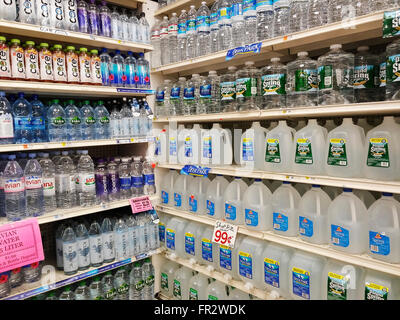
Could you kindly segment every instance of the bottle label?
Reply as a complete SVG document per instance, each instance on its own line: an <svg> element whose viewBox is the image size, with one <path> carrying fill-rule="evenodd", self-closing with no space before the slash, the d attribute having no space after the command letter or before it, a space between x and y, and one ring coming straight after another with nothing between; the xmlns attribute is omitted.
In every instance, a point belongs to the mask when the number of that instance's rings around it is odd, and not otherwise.
<svg viewBox="0 0 400 320"><path fill-rule="evenodd" d="M181 88L179 87L173 87L175 88L171 88L170 97L170 99L180 99L180 92Z"/></svg>
<svg viewBox="0 0 400 320"><path fill-rule="evenodd" d="M253 139L251 138L243 138L242 141L242 151L243 149L242 155L243 161L254 161L254 146Z"/></svg>
<svg viewBox="0 0 400 320"><path fill-rule="evenodd" d="M390 238L387 236L381 233L372 231L369 231L369 237L370 251L373 253L386 256L390 254Z"/></svg>
<svg viewBox="0 0 400 320"><path fill-rule="evenodd" d="M240 251L239 254L239 274L244 277L250 279L254 278L253 277L252 266L252 255L248 253Z"/></svg>
<svg viewBox="0 0 400 320"><path fill-rule="evenodd" d="M175 231L171 229L167 228L166 231L166 247L172 250L175 250Z"/></svg>
<svg viewBox="0 0 400 320"><path fill-rule="evenodd" d="M196 30L196 21L195 19L191 19L189 20L188 18L187 23L187 27L186 32L189 33L194 33Z"/></svg>
<svg viewBox="0 0 400 320"><path fill-rule="evenodd" d="M43 195L46 197L50 197L55 195L55 178L44 178L42 179L43 187Z"/></svg>
<svg viewBox="0 0 400 320"><path fill-rule="evenodd" d="M231 101L235 100L236 96L236 91L235 82L222 82L221 84L220 82L221 101Z"/></svg>
<svg viewBox="0 0 400 320"><path fill-rule="evenodd" d="M103 250L102 239L101 235L97 236L91 236L89 237L90 247L90 255L91 263L94 264L102 263L103 261Z"/></svg>
<svg viewBox="0 0 400 320"><path fill-rule="evenodd" d="M154 185L154 174L153 177L148 177L148 179L147 183L143 181L143 176L131 176L131 187L135 188L139 188L143 187L144 183L146 184L150 184L149 181L150 183L152 178L153 182L152 184ZM146 176L150 176L152 175L148 175Z"/></svg>
<svg viewBox="0 0 400 320"><path fill-rule="evenodd" d="M400 81L400 54L397 55L389 56L385 65L386 69L386 75L385 77L387 82L391 83L392 82L396 82ZM381 80L382 78L382 73L381 75ZM382 85L382 80L381 82L381 87ZM382 68L381 66L381 70L382 72Z"/></svg>
<svg viewBox="0 0 400 320"><path fill-rule="evenodd" d="M178 26L178 34L186 34L186 23L179 23Z"/></svg>
<svg viewBox="0 0 400 320"><path fill-rule="evenodd" d="M136 84L136 75L134 66L131 64L126 64L125 67L125 72L124 74L125 78L123 78L123 81L126 85L131 86L135 86Z"/></svg>
<svg viewBox="0 0 400 320"><path fill-rule="evenodd" d="M161 273L161 288L168 291L169 287L168 289L168 275L165 273Z"/></svg>
<svg viewBox="0 0 400 320"><path fill-rule="evenodd" d="M207 137L203 137L203 158L208 159L212 159L212 140L210 136L205 136Z"/></svg>
<svg viewBox="0 0 400 320"><path fill-rule="evenodd" d="M100 57L96 56L95 56L90 59L91 77L91 79L93 83L102 83L101 70L101 61Z"/></svg>
<svg viewBox="0 0 400 320"><path fill-rule="evenodd" d="M152 286L154 283L154 277L155 276L152 275L148 276L145 280L145 285L148 286Z"/></svg>
<svg viewBox="0 0 400 320"><path fill-rule="evenodd" d="M78 270L78 266L77 243L75 242L71 243L63 243L63 266L64 272L70 272Z"/></svg>
<svg viewBox="0 0 400 320"><path fill-rule="evenodd" d="M15 130L30 130L31 128L31 119L28 117L14 117L14 124Z"/></svg>
<svg viewBox="0 0 400 320"><path fill-rule="evenodd" d="M210 14L210 25L211 29L218 29L218 13L216 12Z"/></svg>
<svg viewBox="0 0 400 320"><path fill-rule="evenodd" d="M24 55L24 51L22 47L15 47L17 48L12 48L10 49L11 63L11 77L14 78L25 79L25 70Z"/></svg>
<svg viewBox="0 0 400 320"><path fill-rule="evenodd" d="M101 74L102 80L103 85L108 86L110 85L110 72L108 63L104 62L101 62L101 67L100 65L101 70Z"/></svg>
<svg viewBox="0 0 400 320"><path fill-rule="evenodd" d="M225 24L230 25L231 21L230 22L231 16L231 7L221 7L223 8L219 8L219 17L218 21L219 25L223 25Z"/></svg>
<svg viewBox="0 0 400 320"><path fill-rule="evenodd" d="M168 29L168 35L176 35L178 32L178 24L176 23L172 24L169 24Z"/></svg>
<svg viewBox="0 0 400 320"><path fill-rule="evenodd" d="M4 192L7 193L12 193L23 192L25 189L25 178L23 177L20 178L10 179L5 180L4 183Z"/></svg>
<svg viewBox="0 0 400 320"><path fill-rule="evenodd" d="M327 295L327 300L347 300L347 293L349 281L350 280L349 278L332 272L328 272L328 276Z"/></svg>
<svg viewBox="0 0 400 320"><path fill-rule="evenodd" d="M241 3L234 3L231 8L231 16L232 20L243 20L243 4Z"/></svg>
<svg viewBox="0 0 400 320"><path fill-rule="evenodd" d="M176 156L177 154L177 143L174 137L170 137L169 148L169 155L172 156Z"/></svg>
<svg viewBox="0 0 400 320"><path fill-rule="evenodd" d="M175 207L181 207L182 205L182 196L180 194L176 193L174 193L174 197Z"/></svg>
<svg viewBox="0 0 400 320"><path fill-rule="evenodd" d="M386 87L387 78L386 75L386 69L387 65L386 61L380 64L380 87ZM400 81L400 76L399 78ZM400 75L400 73L398 74Z"/></svg>
<svg viewBox="0 0 400 320"><path fill-rule="evenodd" d="M80 81L84 83L92 83L90 59L85 57L79 57L80 73Z"/></svg>
<svg viewBox="0 0 400 320"><path fill-rule="evenodd" d="M144 184L147 185L154 185L155 183L155 178L154 174L145 174L143 175L144 179Z"/></svg>
<svg viewBox="0 0 400 320"><path fill-rule="evenodd" d="M236 99L241 98L256 96L257 94L257 79L255 78L241 78L236 80Z"/></svg>
<svg viewBox="0 0 400 320"><path fill-rule="evenodd" d="M258 226L259 220L259 216L258 212L250 209L245 209L245 221L246 225L255 227Z"/></svg>
<svg viewBox="0 0 400 320"><path fill-rule="evenodd" d="M360 66L355 66L354 69L354 89L375 88L377 87L378 83L377 84L378 71L377 66L373 65L362 65Z"/></svg>
<svg viewBox="0 0 400 320"><path fill-rule="evenodd" d="M191 158L193 156L192 143L191 136L190 138L189 136L185 138L184 147L184 156L187 158Z"/></svg>
<svg viewBox="0 0 400 320"><path fill-rule="evenodd" d="M184 100L194 100L195 98L195 87L191 87L187 88L184 88Z"/></svg>
<svg viewBox="0 0 400 320"><path fill-rule="evenodd" d="M210 239L203 238L202 241L202 256L203 260L210 262L213 262L213 256L212 247L213 245Z"/></svg>
<svg viewBox="0 0 400 320"><path fill-rule="evenodd" d="M270 163L281 163L279 140L280 139L267 139L266 153L265 158L265 162Z"/></svg>
<svg viewBox="0 0 400 320"><path fill-rule="evenodd" d="M190 212L196 213L198 208L198 204L197 206L198 201L197 200L194 196L195 195L191 195L189 198L189 204Z"/></svg>
<svg viewBox="0 0 400 320"><path fill-rule="evenodd" d="M82 192L92 192L94 193L96 189L95 180L95 175L93 174L83 174L79 176L80 182L80 187Z"/></svg>
<svg viewBox="0 0 400 320"><path fill-rule="evenodd" d="M175 279L174 280L173 295L180 300L182 297L181 289L181 285L180 281L179 281Z"/></svg>
<svg viewBox="0 0 400 320"><path fill-rule="evenodd" d="M106 125L110 123L110 119L106 116L104 116L99 119L99 123L102 125ZM95 118L94 121L95 122L96 122Z"/></svg>
<svg viewBox="0 0 400 320"><path fill-rule="evenodd" d="M365 282L365 300L388 300L389 288L373 283L369 282Z"/></svg>
<svg viewBox="0 0 400 320"><path fill-rule="evenodd" d="M0 47L0 77L11 77L10 55L10 52L9 47L3 46L4 47Z"/></svg>
<svg viewBox="0 0 400 320"><path fill-rule="evenodd" d="M123 190L129 190L131 187L131 177L119 177L120 189Z"/></svg>
<svg viewBox="0 0 400 320"><path fill-rule="evenodd" d="M164 90L160 90L156 92L156 101L159 102L164 102Z"/></svg>
<svg viewBox="0 0 400 320"><path fill-rule="evenodd" d="M111 83L117 85L121 85L123 81L122 82L123 73L122 66L117 63L112 63L111 66L111 72L110 77ZM81 73L82 75L82 70Z"/></svg>
<svg viewBox="0 0 400 320"><path fill-rule="evenodd" d="M108 291L107 288L105 288L106 290L104 291L106 291L104 296L105 300L114 300L115 297L117 293L115 288L110 288Z"/></svg>
<svg viewBox="0 0 400 320"><path fill-rule="evenodd" d="M54 126L63 126L65 123L65 119L60 116L61 117L52 118L48 119L50 120L49 122Z"/></svg>
<svg viewBox="0 0 400 320"><path fill-rule="evenodd" d="M321 66L318 68L319 84L319 88L320 90L331 89L333 88L333 69L332 65L324 65L326 66Z"/></svg>
<svg viewBox="0 0 400 320"><path fill-rule="evenodd" d="M39 79L40 77L39 70L38 53L36 49L26 49L24 54L25 56L26 75L26 79Z"/></svg>
<svg viewBox="0 0 400 320"><path fill-rule="evenodd" d="M225 218L231 220L236 220L236 207L230 204L225 203Z"/></svg>
<svg viewBox="0 0 400 320"><path fill-rule="evenodd" d="M204 85L200 86L200 99L208 99L212 97L211 92L211 84L206 84L208 85Z"/></svg>
<svg viewBox="0 0 400 320"><path fill-rule="evenodd" d="M161 148L161 142L158 136L157 138L156 136L155 141L155 150L154 155L156 156L160 156L161 154L162 149Z"/></svg>
<svg viewBox="0 0 400 320"><path fill-rule="evenodd" d="M190 288L189 291L189 300L199 300L198 297L198 291L192 288Z"/></svg>
<svg viewBox="0 0 400 320"><path fill-rule="evenodd" d="M212 295L208 295L208 300L216 301L219 300L218 298Z"/></svg>
<svg viewBox="0 0 400 320"><path fill-rule="evenodd" d="M227 270L232 270L232 251L230 247L225 246L221 245L220 248L220 267L221 267Z"/></svg>
<svg viewBox="0 0 400 320"><path fill-rule="evenodd" d="M264 279L265 283L277 288L281 287L280 286L280 263L277 261L272 259L266 258L264 260Z"/></svg>
<svg viewBox="0 0 400 320"><path fill-rule="evenodd" d="M215 206L214 202L213 202L209 200L207 200L207 214L211 216L214 216L215 214Z"/></svg>
<svg viewBox="0 0 400 320"><path fill-rule="evenodd" d="M273 0L256 0L256 5L257 9L260 7L268 7L269 10L273 10Z"/></svg>
<svg viewBox="0 0 400 320"><path fill-rule="evenodd" d="M371 138L369 142L368 154L367 161L367 166L373 167L388 168L390 167L390 163L388 143L388 139L384 138Z"/></svg>
<svg viewBox="0 0 400 320"><path fill-rule="evenodd" d="M295 91L298 92L313 92L317 91L319 86L318 79L318 71L313 69L305 69L303 70L296 70L295 73Z"/></svg>
<svg viewBox="0 0 400 320"><path fill-rule="evenodd" d="M96 174L95 177L96 194L97 196L106 195L108 194L108 182L107 175L103 174Z"/></svg>
<svg viewBox="0 0 400 320"><path fill-rule="evenodd" d="M288 217L285 215L281 213L275 212L273 212L273 227L274 229L279 231L286 232L288 229Z"/></svg>
<svg viewBox="0 0 400 320"><path fill-rule="evenodd" d="M197 32L206 32L210 31L210 20L208 16L198 16L196 19L196 26Z"/></svg>
<svg viewBox="0 0 400 320"><path fill-rule="evenodd" d="M305 217L301 216L299 216L299 233L300 235L308 237L312 237L313 235L313 221Z"/></svg>
<svg viewBox="0 0 400 320"><path fill-rule="evenodd" d="M114 236L113 232L108 232L106 233L102 233L103 249L104 260L111 260L115 258L114 238Z"/></svg>
<svg viewBox="0 0 400 320"><path fill-rule="evenodd" d="M330 139L330 143L328 153L328 159L327 161L328 165L341 166L347 166L348 162L347 159L346 144L346 140L344 139Z"/></svg>
<svg viewBox="0 0 400 320"><path fill-rule="evenodd" d="M140 292L141 291L142 291L145 285L144 280L141 280L137 282L134 286L135 290Z"/></svg>
<svg viewBox="0 0 400 320"><path fill-rule="evenodd" d="M78 246L78 263L79 267L85 267L89 265L90 265L90 245L88 237L87 239L77 240Z"/></svg>
<svg viewBox="0 0 400 320"><path fill-rule="evenodd" d="M42 188L42 178L39 176L25 176L25 189L29 190L34 189L38 189Z"/></svg>
<svg viewBox="0 0 400 320"><path fill-rule="evenodd" d="M45 130L45 121L43 117L35 117L31 118L31 125L34 131L35 130Z"/></svg>
<svg viewBox="0 0 400 320"><path fill-rule="evenodd" d="M164 225L161 221L159 224L159 238L160 242L165 243L165 223Z"/></svg>
<svg viewBox="0 0 400 320"><path fill-rule="evenodd" d="M349 241L349 231L341 226L331 224L331 243L336 246L344 247L348 247L350 242Z"/></svg>
<svg viewBox="0 0 400 320"><path fill-rule="evenodd" d="M53 70L54 80L57 81L61 81L65 82L67 79L66 65L65 56L63 53L59 54L54 53L53 56Z"/></svg>
<svg viewBox="0 0 400 320"><path fill-rule="evenodd" d="M313 164L313 160L312 147L311 141L308 139L297 139L296 145L295 162L295 163L300 164L304 164L309 165Z"/></svg>
<svg viewBox="0 0 400 320"><path fill-rule="evenodd" d="M163 27L162 29L161 27L160 37L167 37L168 35L168 27Z"/></svg>
<svg viewBox="0 0 400 320"><path fill-rule="evenodd" d="M118 174L114 173L110 173L112 174L109 174L108 185L108 191L111 195L112 194L118 193L120 188L119 183L119 178Z"/></svg>
<svg viewBox="0 0 400 320"><path fill-rule="evenodd" d="M189 233L185 233L185 251L187 254L195 256L195 238L193 234Z"/></svg>
<svg viewBox="0 0 400 320"><path fill-rule="evenodd" d="M168 204L169 200L169 196L167 192L163 190L161 191L161 195L162 203L164 204Z"/></svg>
<svg viewBox="0 0 400 320"><path fill-rule="evenodd" d="M11 113L5 113L1 115L0 116L0 138L4 139L7 138L12 138L14 137L13 126L13 118Z"/></svg>
<svg viewBox="0 0 400 320"><path fill-rule="evenodd" d="M265 75L261 77L262 82L263 94L264 96L269 95L285 95L286 93L285 87L286 85L286 74L273 74L269 75Z"/></svg>
<svg viewBox="0 0 400 320"><path fill-rule="evenodd" d="M309 300L310 298L310 272L307 271L299 268L293 267L292 270L292 278L293 280L292 284L293 290L293 294L305 299Z"/></svg>
<svg viewBox="0 0 400 320"><path fill-rule="evenodd" d="M256 4L256 0L243 0L243 14L246 16L250 16L250 14L251 13L252 13L251 15L254 15L255 17ZM253 12L254 10L254 14Z"/></svg>

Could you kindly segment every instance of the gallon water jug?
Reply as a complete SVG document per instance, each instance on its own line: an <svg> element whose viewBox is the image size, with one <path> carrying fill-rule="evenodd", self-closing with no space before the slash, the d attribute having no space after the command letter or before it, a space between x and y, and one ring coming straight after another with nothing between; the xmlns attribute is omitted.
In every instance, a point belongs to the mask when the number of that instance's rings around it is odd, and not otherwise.
<svg viewBox="0 0 400 320"><path fill-rule="evenodd" d="M352 118L344 118L342 125L330 131L327 137L325 149L326 160L325 165L326 173L331 176L351 178L354 177L362 177L363 159L359 156L363 154L363 147L365 143L365 138L363 129L359 126L353 124Z"/></svg>
<svg viewBox="0 0 400 320"><path fill-rule="evenodd" d="M319 185L313 185L311 189L304 194L301 200L299 208L299 235L304 241L317 244L329 244L328 211L329 206L331 203L331 198L323 191Z"/></svg>
<svg viewBox="0 0 400 320"><path fill-rule="evenodd" d="M323 294L322 299L327 300L362 300L364 292L363 289L365 270L360 267L329 259L324 269L322 282L323 286Z"/></svg>
<svg viewBox="0 0 400 320"><path fill-rule="evenodd" d="M244 223L243 206L242 208L243 203L243 199L244 193L248 187L246 183L239 177L235 177L235 179L229 184L224 193L225 219L230 223L238 225L243 225Z"/></svg>
<svg viewBox="0 0 400 320"><path fill-rule="evenodd" d="M168 158L169 164L177 164L178 162L178 130L177 128L173 126L169 126L168 131Z"/></svg>
<svg viewBox="0 0 400 320"><path fill-rule="evenodd" d="M184 232L187 221L179 218L174 217L167 221L165 238L167 250L172 253L180 257L184 256Z"/></svg>
<svg viewBox="0 0 400 320"><path fill-rule="evenodd" d="M288 126L285 120L279 121L279 125L267 133L265 142L263 146L264 164L264 170L270 172L292 172L292 153L293 137L295 133L294 129Z"/></svg>
<svg viewBox="0 0 400 320"><path fill-rule="evenodd" d="M179 124L181 125L178 125L178 133L177 137L178 141L177 146L177 155L178 163L181 164L188 164L186 163L185 162L185 158L184 156L186 144L186 136L188 135L189 131L183 124Z"/></svg>
<svg viewBox="0 0 400 320"><path fill-rule="evenodd" d="M180 132L180 137L178 137L179 142L178 158L178 162L184 165L189 164L196 165L200 164L200 155L201 149L200 151L201 143L200 145L201 137L201 128L199 124L194 124L192 129L186 129Z"/></svg>
<svg viewBox="0 0 400 320"><path fill-rule="evenodd" d="M189 298L189 282L191 278L193 275L193 271L187 267L181 266L175 273L173 281L173 299L176 300L188 300Z"/></svg>
<svg viewBox="0 0 400 320"><path fill-rule="evenodd" d="M368 210L368 221L369 243L369 255L374 258L391 263L400 263L400 203L393 198L393 194L389 193L383 193L381 198L374 203Z"/></svg>
<svg viewBox="0 0 400 320"><path fill-rule="evenodd" d="M208 278L205 275L198 273L192 277L189 281L189 300L207 300L207 298L206 291L209 284Z"/></svg>
<svg viewBox="0 0 400 320"><path fill-rule="evenodd" d="M303 175L316 175L324 173L324 164L325 160L323 151L325 146L325 139L327 135L327 130L319 125L318 124L316 119L310 119L307 126L295 133L292 151L292 156L293 172Z"/></svg>
<svg viewBox="0 0 400 320"><path fill-rule="evenodd" d="M293 254L289 263L289 291L292 299L299 300L321 300L323 295L322 291L323 271L326 263L326 259L322 257L298 251Z"/></svg>
<svg viewBox="0 0 400 320"><path fill-rule="evenodd" d="M165 125L163 129L159 130L158 135L156 132L155 135L155 150L154 155L155 153L156 161L160 164L166 164L169 162L168 141L169 141L168 134L168 125Z"/></svg>
<svg viewBox="0 0 400 320"><path fill-rule="evenodd" d="M400 179L400 125L395 122L394 117L390 116L386 116L383 121L382 124L369 131L366 137L364 152L364 176L367 178L379 180L387 180L394 181Z"/></svg>
<svg viewBox="0 0 400 320"><path fill-rule="evenodd" d="M263 149L265 142L266 135L268 132L268 130L260 126L260 122L253 122L252 126L244 132L241 139L240 150L240 165L244 167L248 170L262 170L264 161L263 158Z"/></svg>
<svg viewBox="0 0 400 320"><path fill-rule="evenodd" d="M212 138L210 134L210 130L206 129L201 129L200 132L200 138L201 136L200 145L200 164L203 166L210 166L212 162L212 155L213 157L212 148Z"/></svg>
<svg viewBox="0 0 400 320"><path fill-rule="evenodd" d="M382 273L376 271L370 270L366 271L364 286L363 290L364 294L364 300L400 300L400 281L399 277Z"/></svg>
<svg viewBox="0 0 400 320"><path fill-rule="evenodd" d="M208 285L206 293L207 299L208 300L228 300L226 286L223 282L215 281L215 279L211 279L214 280Z"/></svg>
<svg viewBox="0 0 400 320"><path fill-rule="evenodd" d="M189 185L188 189L189 195L187 200L190 212L195 214L204 215L206 214L206 195L207 189L210 183L209 177L194 177Z"/></svg>
<svg viewBox="0 0 400 320"><path fill-rule="evenodd" d="M221 175L217 175L210 183L207 188L206 193L206 213L208 217L216 219L223 219L225 215L224 197L224 193L229 183L226 178Z"/></svg>
<svg viewBox="0 0 400 320"><path fill-rule="evenodd" d="M194 222L190 222L185 225L184 231L184 255L180 257L190 260L190 263L193 264L198 261L201 255L201 239L204 229L204 228L200 223Z"/></svg>
<svg viewBox="0 0 400 320"><path fill-rule="evenodd" d="M179 176L178 172L174 169L170 169L168 173L161 181L161 203L164 205L169 206L173 206L174 204L174 187L175 183Z"/></svg>
<svg viewBox="0 0 400 320"><path fill-rule="evenodd" d="M377 200L375 198L370 191L364 190L354 189L353 191L354 195L355 195L363 202L367 209Z"/></svg>
<svg viewBox="0 0 400 320"><path fill-rule="evenodd" d="M363 202L356 196L352 193L352 189L343 188L343 193L333 200L328 210L328 224L330 231L330 246L337 250L352 254L360 254L366 252L368 247L367 220L368 219L367 210Z"/></svg>
<svg viewBox="0 0 400 320"><path fill-rule="evenodd" d="M240 244L244 237L239 235L236 239L234 249L224 245L219 245L219 251L217 257L217 262L219 270L223 275L224 273L224 278L227 280L235 279L239 279L237 271L238 265L238 260L234 257L237 257L237 248L240 247Z"/></svg>
<svg viewBox="0 0 400 320"><path fill-rule="evenodd" d="M211 154L212 152L211 165L214 166L222 166L231 165L233 160L233 149L232 134L229 129L223 129L219 123L214 123L212 128L210 129L209 133L211 137Z"/></svg>
<svg viewBox="0 0 400 320"><path fill-rule="evenodd" d="M216 243L212 242L212 240L214 228L210 226L206 226L203 231L203 233L201 237L201 256L198 260L198 264L199 263L203 265L207 265L207 270L212 271L218 268L217 263L217 258L219 246Z"/></svg>
<svg viewBox="0 0 400 320"><path fill-rule="evenodd" d="M243 196L243 206L242 204L243 212L242 214L245 218L245 224L249 229L263 231L272 230L272 206L271 204L272 194L268 187L264 185L261 179L255 179L254 183L248 187Z"/></svg>
<svg viewBox="0 0 400 320"><path fill-rule="evenodd" d="M188 190L189 186L192 182L193 178L192 176L186 175L181 174L176 180L175 184L174 185L174 207L180 210L188 211L189 209L188 202L187 200L189 196L189 194Z"/></svg>
<svg viewBox="0 0 400 320"><path fill-rule="evenodd" d="M272 198L273 220L273 231L278 234L286 236L297 236L298 231L298 227L299 205L301 200L301 196L293 186L288 182L284 181L282 185L273 193Z"/></svg>
<svg viewBox="0 0 400 320"><path fill-rule="evenodd" d="M162 293L168 297L172 298L173 296L174 280L175 274L179 267L179 265L172 261L168 261L170 262L163 263L161 267L160 274L161 279L160 280L160 288Z"/></svg>
<svg viewBox="0 0 400 320"><path fill-rule="evenodd" d="M159 238L161 247L166 248L166 229L169 221L172 217L166 214L159 211L157 213L159 217L159 222L158 226L159 234Z"/></svg>

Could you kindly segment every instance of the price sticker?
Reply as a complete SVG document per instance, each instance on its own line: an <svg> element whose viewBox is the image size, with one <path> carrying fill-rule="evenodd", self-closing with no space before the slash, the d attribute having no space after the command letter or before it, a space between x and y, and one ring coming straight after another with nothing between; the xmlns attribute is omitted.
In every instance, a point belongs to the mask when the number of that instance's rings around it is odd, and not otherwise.
<svg viewBox="0 0 400 320"><path fill-rule="evenodd" d="M131 206L132 212L133 214L141 212L148 211L153 209L153 207L150 200L148 196L142 196L144 197L139 197L130 199L129 202Z"/></svg>
<svg viewBox="0 0 400 320"><path fill-rule="evenodd" d="M220 245L224 245L233 248L235 243L238 227L238 226L230 224L226 222L218 220L215 224L214 229L212 241Z"/></svg>

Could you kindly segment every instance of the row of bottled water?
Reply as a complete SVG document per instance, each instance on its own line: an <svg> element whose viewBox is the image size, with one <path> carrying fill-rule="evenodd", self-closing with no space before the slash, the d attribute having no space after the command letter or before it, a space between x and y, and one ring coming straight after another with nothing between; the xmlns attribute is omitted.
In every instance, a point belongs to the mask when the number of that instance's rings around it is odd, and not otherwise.
<svg viewBox="0 0 400 320"><path fill-rule="evenodd" d="M157 66L202 56L210 53L250 44L274 37L281 36L330 23L340 21L347 24L355 17L384 9L397 8L399 4L397 0L388 0L378 1L364 0L352 1L348 0L340 1L302 0L216 0L210 10L204 1L198 11L193 4L189 11L183 10L179 17L173 12L170 18L164 16L161 22L156 21L151 30L151 40L157 53L153 55L153 65Z"/></svg>
<svg viewBox="0 0 400 320"><path fill-rule="evenodd" d="M172 261L176 255L190 263L205 266L208 272L212 273L216 271L223 275L226 281L235 280L241 281L245 288L251 290L255 288L268 292L271 300L281 297L285 299L307 300L395 300L400 298L400 279L395 276L317 255L278 244L272 242L241 235L237 236L233 248L213 243L213 228L199 223L165 215L161 219L166 227L164 244L171 255ZM176 299L194 299L227 300L225 285L208 285L206 277L202 276L193 278L192 270L188 268L177 269L176 263L168 263L161 266L161 284L163 292ZM288 201L282 197L281 202ZM365 218L367 213L362 211Z"/></svg>
<svg viewBox="0 0 400 320"><path fill-rule="evenodd" d="M57 268L64 271L65 275L71 275L91 267L99 267L105 263L110 263L114 261L121 261L157 249L159 245L158 225L153 222L152 216L150 212L146 212L134 215L127 215L116 217L106 217L101 220L92 220L91 224L87 220L81 221L74 221L69 224L60 224L56 232L56 242Z"/></svg>
<svg viewBox="0 0 400 320"><path fill-rule="evenodd" d="M400 235L400 228L396 222L400 217L400 203L394 198L393 194L384 192L378 200L369 192L365 190L354 190L344 188L341 194L339 188L329 188L326 193L319 185L308 185L300 184L293 187L289 182L285 181L278 187L260 179L256 179L250 185L238 176L230 182L222 176L217 176L211 181L206 177L194 177L186 175L178 175L176 171L171 171L162 181L161 192L163 205L170 206L199 215L205 215L214 219L223 219L232 224L243 226L251 230L266 231L272 231L276 234L291 237L299 237L306 242L323 245L328 243L333 249L353 254L359 254L368 253L372 258L392 263L400 263L400 246L397 246L397 240Z"/></svg>
<svg viewBox="0 0 400 320"><path fill-rule="evenodd" d="M85 100L78 103L71 99L62 103L57 99L50 100L47 106L42 102L37 95L33 95L30 101L26 99L24 93L18 93L18 99L13 101L14 97L9 97L11 104L7 99L4 92L0 92L0 144L22 144L29 143L89 140L108 139L112 138L146 136L151 133L153 113L145 98L139 101L135 98L128 100L124 97L119 112L117 100L108 103L108 109L112 110L110 115L103 100L92 102Z"/></svg>
<svg viewBox="0 0 400 320"><path fill-rule="evenodd" d="M148 23L143 12L137 17L136 12L129 13L124 7L121 11L114 5L112 12L107 6L106 1L101 1L101 5L96 5L96 0L90 0L89 3L83 0L71 0L67 1L59 0L11 0L11 1L0 1L0 19L38 25L44 27L48 27L103 36L128 41L150 43L150 35Z"/></svg>

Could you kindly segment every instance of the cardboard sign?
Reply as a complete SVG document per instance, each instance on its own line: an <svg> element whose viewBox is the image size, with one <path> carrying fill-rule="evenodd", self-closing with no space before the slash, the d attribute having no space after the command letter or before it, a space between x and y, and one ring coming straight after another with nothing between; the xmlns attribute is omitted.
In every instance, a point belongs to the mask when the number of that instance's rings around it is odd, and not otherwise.
<svg viewBox="0 0 400 320"><path fill-rule="evenodd" d="M0 272L3 272L44 260L44 253L39 225L36 218L31 218L22 221L6 224L0 227Z"/></svg>
<svg viewBox="0 0 400 320"><path fill-rule="evenodd" d="M129 200L132 210L132 212L133 214L141 212L148 211L153 209L153 207L150 200L148 196L145 196L141 197L133 198Z"/></svg>
<svg viewBox="0 0 400 320"><path fill-rule="evenodd" d="M226 222L217 220L215 224L214 229L212 241L217 244L222 245L228 246L232 248L234 248L238 227L238 226L230 224Z"/></svg>

